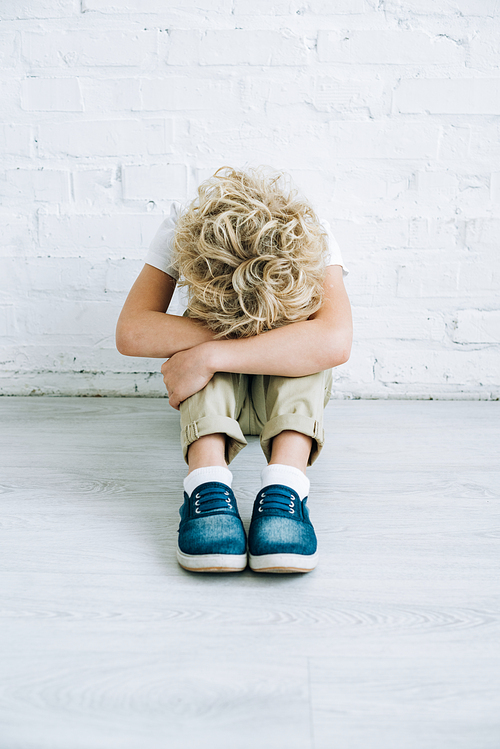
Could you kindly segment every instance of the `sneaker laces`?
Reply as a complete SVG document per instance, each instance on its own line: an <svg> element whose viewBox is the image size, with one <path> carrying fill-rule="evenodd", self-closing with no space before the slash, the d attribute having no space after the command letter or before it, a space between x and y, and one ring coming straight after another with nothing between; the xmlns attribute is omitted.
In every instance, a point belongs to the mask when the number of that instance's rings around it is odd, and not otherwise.
<svg viewBox="0 0 500 749"><path fill-rule="evenodd" d="M207 485L199 487L194 497L195 513L199 515L219 510L230 510L234 508L231 493L226 489L224 489L220 486Z"/></svg>
<svg viewBox="0 0 500 749"><path fill-rule="evenodd" d="M292 493L287 487L277 486L272 487L266 487L264 491L260 494L260 498L258 507L258 511L262 513L271 510L276 510L287 511L291 514L295 514L295 505L298 497Z"/></svg>

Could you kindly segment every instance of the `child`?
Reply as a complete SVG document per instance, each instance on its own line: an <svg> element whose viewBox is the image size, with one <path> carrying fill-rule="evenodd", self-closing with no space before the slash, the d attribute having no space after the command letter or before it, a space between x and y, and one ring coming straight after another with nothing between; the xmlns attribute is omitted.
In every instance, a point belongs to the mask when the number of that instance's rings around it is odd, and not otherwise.
<svg viewBox="0 0 500 749"><path fill-rule="evenodd" d="M348 360L352 338L351 310L344 286L341 253L325 222L320 222L309 204L281 184L283 175L270 175L261 170L237 171L225 167L199 187L198 196L183 213L175 203L150 246L145 265L128 296L117 325L117 348L124 355L169 358L161 367L171 406L180 410L182 449L190 470L184 482L184 503L181 508L177 557L181 566L191 571L228 572L243 570L247 564L247 539L239 515L228 465L246 443L244 434L258 434L268 465L262 472L261 488L255 500L248 539L248 561L252 570L260 572L308 572L316 566L318 559L316 538L306 503L310 487L305 468L317 458L324 441L322 414L331 392L332 368ZM183 317L166 314L177 282L187 290L187 309Z"/></svg>

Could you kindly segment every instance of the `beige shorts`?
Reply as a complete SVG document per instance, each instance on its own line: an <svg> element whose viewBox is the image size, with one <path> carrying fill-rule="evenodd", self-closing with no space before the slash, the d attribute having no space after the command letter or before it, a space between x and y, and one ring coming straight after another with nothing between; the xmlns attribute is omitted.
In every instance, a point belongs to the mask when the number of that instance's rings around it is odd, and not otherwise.
<svg viewBox="0 0 500 749"><path fill-rule="evenodd" d="M247 443L244 435L260 435L260 443L266 459L270 459L273 438L285 430L293 430L311 437L313 442L308 465L312 464L318 456L324 443L323 410L331 396L332 380L332 371L328 370L317 374L296 378L267 375L247 375L227 373L216 373L205 388L187 399L180 405L181 424L181 440L184 458L187 462L188 446L201 437L209 434L220 433L226 434L226 460L228 465Z"/></svg>

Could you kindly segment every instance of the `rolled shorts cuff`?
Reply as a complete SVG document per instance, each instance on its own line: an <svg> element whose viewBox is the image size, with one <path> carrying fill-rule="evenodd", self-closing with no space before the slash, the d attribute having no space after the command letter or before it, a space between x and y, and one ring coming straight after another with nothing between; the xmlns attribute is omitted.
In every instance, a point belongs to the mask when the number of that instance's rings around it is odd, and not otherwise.
<svg viewBox="0 0 500 749"><path fill-rule="evenodd" d="M247 443L239 424L236 420L225 416L214 415L203 417L184 426L181 432L181 442L184 461L188 462L187 458L189 446L199 438L206 435L219 433L226 434L226 460L228 465L238 453Z"/></svg>
<svg viewBox="0 0 500 749"><path fill-rule="evenodd" d="M299 414L282 414L272 419L264 425L260 438L261 446L267 461L271 459L272 439L283 431L288 430L296 431L312 438L313 442L308 462L308 465L312 465L319 455L324 444L325 438L324 429L322 423L310 417Z"/></svg>

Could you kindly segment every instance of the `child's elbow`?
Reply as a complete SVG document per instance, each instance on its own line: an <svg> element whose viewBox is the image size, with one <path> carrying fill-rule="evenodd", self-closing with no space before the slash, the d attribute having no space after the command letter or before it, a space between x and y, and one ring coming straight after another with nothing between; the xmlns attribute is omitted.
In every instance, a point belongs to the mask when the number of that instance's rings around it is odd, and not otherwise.
<svg viewBox="0 0 500 749"><path fill-rule="evenodd" d="M352 342L352 335L348 334L341 337L337 337L333 343L331 349L331 359L330 368L344 364L349 360L351 352Z"/></svg>
<svg viewBox="0 0 500 749"><path fill-rule="evenodd" d="M341 349L339 353L339 357L340 359L339 364L344 364L349 360L351 352L352 344L352 338L349 338L349 340L346 340L344 345Z"/></svg>
<svg viewBox="0 0 500 749"><path fill-rule="evenodd" d="M344 350L342 351L337 353L333 366L339 366L346 363L349 360L350 356L350 350Z"/></svg>
<svg viewBox="0 0 500 749"><path fill-rule="evenodd" d="M122 321L119 321L116 328L115 339L116 347L119 353L126 356L135 356L137 345L135 332L132 325Z"/></svg>

